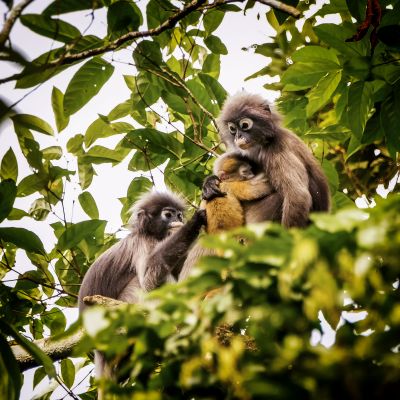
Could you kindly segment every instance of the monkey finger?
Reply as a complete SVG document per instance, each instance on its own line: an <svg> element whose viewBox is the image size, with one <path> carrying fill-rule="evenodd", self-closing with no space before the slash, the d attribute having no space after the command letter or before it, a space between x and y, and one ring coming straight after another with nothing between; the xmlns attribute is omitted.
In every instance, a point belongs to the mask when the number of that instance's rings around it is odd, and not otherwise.
<svg viewBox="0 0 400 400"><path fill-rule="evenodd" d="M226 193L224 193L220 190L219 185L220 180L217 176L213 175L208 177L207 177L203 184L202 199L209 201L216 197L222 197L226 195Z"/></svg>

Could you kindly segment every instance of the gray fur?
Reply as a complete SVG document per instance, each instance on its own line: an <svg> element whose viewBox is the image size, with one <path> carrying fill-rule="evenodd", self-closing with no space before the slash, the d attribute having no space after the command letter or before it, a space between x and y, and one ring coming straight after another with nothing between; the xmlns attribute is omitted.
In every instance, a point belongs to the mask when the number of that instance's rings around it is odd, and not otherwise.
<svg viewBox="0 0 400 400"><path fill-rule="evenodd" d="M280 220L286 227L308 225L309 211L328 211L330 205L329 190L326 178L321 168L308 148L296 135L281 126L281 118L261 96L247 93L241 93L229 98L224 105L217 122L220 130L220 136L229 151L238 151L260 165L277 193L260 200L244 204L247 222L258 222L266 220ZM248 117L257 122L249 132L245 132L245 136L251 141L252 145L245 149L240 149L235 141L235 136L228 131L227 123L239 121L242 117ZM279 200L281 196L281 205Z"/></svg>
<svg viewBox="0 0 400 400"><path fill-rule="evenodd" d="M83 300L84 296L99 295L109 297L131 303L136 303L141 301L143 293L154 289L167 282L175 282L180 274L182 266L190 248L200 232L201 226L205 224L205 217L204 212L196 212L192 219L175 232L171 233L172 223L167 228L167 222L160 220L161 211L166 207L180 212L184 210L184 204L181 198L171 193L164 193L150 192L137 201L132 209L132 216L130 222L130 234L114 245L98 258L85 275L79 293L79 308L81 312L85 307ZM104 356L97 351L95 355L96 373L97 377L112 375L104 361ZM170 221L176 224L176 219Z"/></svg>

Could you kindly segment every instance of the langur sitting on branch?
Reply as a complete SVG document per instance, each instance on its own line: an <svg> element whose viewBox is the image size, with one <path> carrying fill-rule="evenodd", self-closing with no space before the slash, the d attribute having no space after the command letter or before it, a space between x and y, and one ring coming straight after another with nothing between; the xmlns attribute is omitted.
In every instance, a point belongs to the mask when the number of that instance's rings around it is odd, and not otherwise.
<svg viewBox="0 0 400 400"><path fill-rule="evenodd" d="M133 212L130 222L131 231L129 235L114 245L99 257L89 269L84 278L79 293L79 306L81 313L85 307L83 299L87 296L99 295L131 303L136 303L140 300L142 291L147 292L156 288L167 282L173 282L177 280L189 250L199 234L202 226L206 224L205 210L196 211L190 221L184 224L183 220L184 204L179 197L169 192L165 193L149 192L132 207ZM112 376L111 371L105 370L104 356L97 351L95 355L96 374L98 378L103 375Z"/></svg>

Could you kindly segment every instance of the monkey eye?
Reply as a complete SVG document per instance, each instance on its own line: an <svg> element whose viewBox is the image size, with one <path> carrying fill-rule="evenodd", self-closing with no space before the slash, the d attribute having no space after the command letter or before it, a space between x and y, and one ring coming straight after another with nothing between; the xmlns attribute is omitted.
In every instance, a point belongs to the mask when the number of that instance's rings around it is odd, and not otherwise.
<svg viewBox="0 0 400 400"><path fill-rule="evenodd" d="M253 121L249 118L244 118L240 120L239 124L240 128L244 131L250 130L251 129L253 125Z"/></svg>
<svg viewBox="0 0 400 400"><path fill-rule="evenodd" d="M180 211L177 215L178 220L181 222L183 222L183 215Z"/></svg>
<svg viewBox="0 0 400 400"><path fill-rule="evenodd" d="M232 122L228 122L228 128L231 134L236 134L237 130L237 129L236 125Z"/></svg>
<svg viewBox="0 0 400 400"><path fill-rule="evenodd" d="M169 210L163 210L162 212L162 216L164 219L168 219L168 220L172 218L172 212Z"/></svg>

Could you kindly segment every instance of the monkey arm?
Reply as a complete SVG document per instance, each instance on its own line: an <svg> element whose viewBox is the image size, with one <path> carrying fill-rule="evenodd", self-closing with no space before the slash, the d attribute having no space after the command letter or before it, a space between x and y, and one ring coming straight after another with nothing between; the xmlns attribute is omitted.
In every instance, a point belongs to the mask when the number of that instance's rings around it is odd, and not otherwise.
<svg viewBox="0 0 400 400"><path fill-rule="evenodd" d="M254 178L249 180L243 181L221 182L220 186L222 190L230 193L240 201L245 201L256 200L262 198L266 196L274 191L273 187L268 183L267 179L257 176Z"/></svg>
<svg viewBox="0 0 400 400"><path fill-rule="evenodd" d="M211 200L217 197L221 197L225 196L226 193L222 192L219 186L220 180L216 175L211 175L204 180L202 191L202 199L203 199L207 201Z"/></svg>
<svg viewBox="0 0 400 400"><path fill-rule="evenodd" d="M142 286L146 291L150 291L164 283L166 276L170 273L177 278L179 274L190 248L199 235L202 226L206 224L206 214L205 210L197 210L191 219L181 228L176 232L154 247L147 260Z"/></svg>
<svg viewBox="0 0 400 400"><path fill-rule="evenodd" d="M274 172L270 177L271 183L281 195L283 199L282 212L282 224L287 227L291 227L295 226L302 227L307 226L309 219L309 215L312 205L312 198L309 189L309 179L305 164L292 152L286 151L282 153L275 154L273 161L273 166L267 166L266 171L273 170Z"/></svg>

